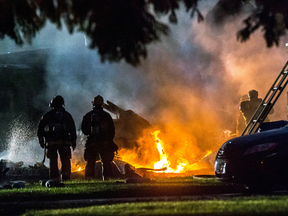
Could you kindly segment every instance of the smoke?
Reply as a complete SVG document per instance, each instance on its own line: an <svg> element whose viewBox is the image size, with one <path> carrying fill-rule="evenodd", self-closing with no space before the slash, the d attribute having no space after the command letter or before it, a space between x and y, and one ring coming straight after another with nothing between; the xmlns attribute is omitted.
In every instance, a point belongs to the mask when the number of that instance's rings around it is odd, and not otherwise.
<svg viewBox="0 0 288 216"><path fill-rule="evenodd" d="M153 125L161 129L161 137L165 144L165 150L175 164L178 157L183 157L190 161L201 156L208 150L216 151L227 138L224 134L223 130L231 130L233 134L236 129L236 123L239 112L239 103L241 96L247 94L249 90L255 89L263 99L286 62L287 55L285 45L285 37L279 47L267 48L260 30L253 34L247 42L241 43L236 40L236 33L241 27L244 14L231 17L228 22L216 25L207 20L198 24L196 19L192 19L182 8L178 13L178 25L170 25L172 34L148 46L148 56L139 67L131 67L124 62L116 63L101 63L97 50L90 50L85 47L84 35L80 33L69 34L65 29L58 31L49 24L39 35L33 44L32 48L53 47L47 62L46 68L47 72L46 77L47 90L43 98L48 102L57 94L64 96L66 110L73 115L78 130L81 123L82 118L92 107L91 101L99 94L125 110L132 110L147 120ZM143 165L152 165L152 161L157 160L157 151L152 150L153 143L148 147L142 146L137 149L134 160ZM284 92L274 107L274 114L269 117L272 121L286 119L286 96ZM215 1L206 1L200 8L202 13L206 15L216 3ZM147 141L143 141L147 146Z"/></svg>

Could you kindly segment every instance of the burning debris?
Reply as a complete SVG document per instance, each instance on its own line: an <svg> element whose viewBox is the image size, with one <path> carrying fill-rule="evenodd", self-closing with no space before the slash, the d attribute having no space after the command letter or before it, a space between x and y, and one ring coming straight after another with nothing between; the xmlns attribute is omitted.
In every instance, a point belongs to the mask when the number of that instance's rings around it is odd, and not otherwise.
<svg viewBox="0 0 288 216"><path fill-rule="evenodd" d="M118 117L114 120L116 132L115 142L119 147L119 154L121 159L137 167L141 167L146 166L151 167L151 173L184 173L189 170L189 171L193 170L206 169L205 172L214 173L213 167L215 155L211 149L203 153L199 153L196 158L196 154L193 159L189 159L193 154L187 156L184 154L193 144L188 141L179 139L183 144L184 148L180 149L176 146L172 151L176 152L180 155L175 154L171 156L166 150L166 148L172 150L170 146L167 147L169 139L165 147L164 139L160 138L161 129L154 127L146 120L132 111L133 110L124 110L108 100L104 107L105 109L115 114ZM213 161L205 160L203 159L212 154ZM149 155L145 162L143 159ZM171 141L175 144L174 140Z"/></svg>
<svg viewBox="0 0 288 216"><path fill-rule="evenodd" d="M118 153L112 163L113 173L116 179L126 179L126 182L140 181L145 182L152 180L150 178L161 177L188 176L203 174L214 174L213 166L215 155L212 150L201 152L196 149L191 150L191 146L195 146L193 142L184 136L170 134L171 137L177 137L177 142L183 143L181 148L175 146L175 140L167 139L167 133L152 125L146 120L132 111L123 109L108 100L104 108L116 115L116 119L114 119L116 132L115 142L119 147ZM20 179L26 181L33 182L45 179L49 179L49 168L42 162L26 166L23 161L17 162L2 159L0 162L0 181L5 182L12 187L12 181ZM77 148L73 153L71 162L72 168L71 179L85 179L85 164L83 151L85 143L85 136L82 134L78 134ZM98 160L95 167L96 179L102 179L102 164ZM31 140L22 146L26 149L35 146L36 140ZM17 152L24 152L20 148L23 142L14 140L13 146L17 146ZM30 151L33 152L33 160L40 160L35 158L43 155L31 149ZM12 158L19 158L15 154ZM23 130L20 134L25 134Z"/></svg>
<svg viewBox="0 0 288 216"><path fill-rule="evenodd" d="M121 108L113 103L109 101L106 101L108 102L104 104L104 109L105 109L112 113L116 115L116 119L114 119L115 131L115 136L114 141L118 144L119 148L130 149L138 145L137 141L142 135L142 131L148 128L152 127L152 125L146 120L131 110L125 110Z"/></svg>
<svg viewBox="0 0 288 216"><path fill-rule="evenodd" d="M112 164L112 168L113 174L116 179L134 179L145 178L149 178L151 177L150 173L155 172L165 171L167 169L165 168L160 169L142 168L136 168L132 165L128 163L118 159L114 159L111 164ZM85 169L77 169L79 170L74 170L71 174L71 179L81 179L85 178ZM101 180L102 180L102 165L100 160L96 162L95 171L95 178Z"/></svg>
<svg viewBox="0 0 288 216"><path fill-rule="evenodd" d="M117 116L114 120L116 133L114 141L119 147L118 153L112 163L113 171L114 176L119 179L138 178L145 178L172 176L189 176L196 174L214 174L214 168L215 151L210 150L198 153L197 157L192 154L188 154L189 158L184 154L181 154L181 151L187 152L191 147L188 145L195 145L184 140L183 148L178 150L176 146L174 150L177 154L171 155L165 149L171 150L169 143L162 138L165 134L159 129L153 126L146 120L132 111L133 110L124 110L108 100L104 105L104 108ZM85 162L83 159L83 154L80 154L80 160L75 159L77 155L73 155L71 179L83 179L85 175ZM101 162L97 160L95 168L96 179L102 179L102 169ZM84 149L85 141L85 137L82 133L80 144Z"/></svg>

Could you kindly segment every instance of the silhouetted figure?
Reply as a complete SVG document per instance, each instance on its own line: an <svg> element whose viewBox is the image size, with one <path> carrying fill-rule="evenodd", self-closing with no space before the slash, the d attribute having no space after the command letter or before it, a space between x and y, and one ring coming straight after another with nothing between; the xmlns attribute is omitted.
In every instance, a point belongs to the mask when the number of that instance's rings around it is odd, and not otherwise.
<svg viewBox="0 0 288 216"><path fill-rule="evenodd" d="M52 99L49 105L52 109L43 116L39 122L37 134L41 148L47 148L47 158L49 158L49 174L51 179L56 180L60 180L60 177L58 165L58 153L59 153L62 166L61 169L61 181L70 180L71 170L71 151L70 146L74 150L76 146L76 130L74 121L70 113L67 112L64 107L64 98L59 95Z"/></svg>
<svg viewBox="0 0 288 216"><path fill-rule="evenodd" d="M236 134L237 136L241 135L245 128L246 127L245 120L243 117L243 114L239 108L239 112L237 118ZM243 95L240 99L239 106L240 108L241 106L241 102L249 100L249 98L248 94Z"/></svg>
<svg viewBox="0 0 288 216"><path fill-rule="evenodd" d="M240 107L239 108L243 115L243 117L245 121L246 126L247 126L250 120L253 116L255 112L259 106L262 101L262 99L260 98L258 98L258 91L254 90L250 90L252 91L249 91L249 100L243 101L240 103ZM265 122L270 122L270 121L267 116L264 121ZM273 108L272 108L269 114L271 114L274 112Z"/></svg>
<svg viewBox="0 0 288 216"><path fill-rule="evenodd" d="M81 127L83 134L87 135L87 141L85 147L84 158L87 163L85 169L85 178L95 178L95 162L100 159L102 163L102 176L103 180L114 178L111 163L114 157L114 152L118 149L117 145L113 141L115 134L115 129L113 120L109 113L103 110L104 101L102 96L98 95L92 102L93 106L93 110L87 113L83 118Z"/></svg>

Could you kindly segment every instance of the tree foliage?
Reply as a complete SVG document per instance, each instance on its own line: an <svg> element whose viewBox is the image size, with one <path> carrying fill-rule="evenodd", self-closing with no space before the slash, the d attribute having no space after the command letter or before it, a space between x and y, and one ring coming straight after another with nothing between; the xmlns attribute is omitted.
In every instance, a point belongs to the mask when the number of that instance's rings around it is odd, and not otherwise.
<svg viewBox="0 0 288 216"><path fill-rule="evenodd" d="M146 46L151 42L159 40L161 36L169 33L168 26L160 22L158 17L162 15L168 15L170 23L177 23L177 17L176 12L183 3L187 11L192 17L196 15L199 21L204 20L198 8L199 0L0 0L0 38L7 36L14 40L18 44L31 43L37 32L43 28L48 19L60 29L65 24L71 34L76 31L84 32L91 42L90 48L97 49L103 61L118 61L125 59L129 64L136 65L141 62L141 58L145 58L147 54ZM248 40L251 34L261 27L264 29L264 36L268 47L279 44L280 37L284 35L287 28L288 17L288 5L287 0L279 0L275 1L265 0L255 0L255 9L251 13L244 21L246 26L238 32L237 36L240 41L244 41ZM239 12L244 3L249 3L249 0L238 1L232 0L219 0L217 5L222 9L219 13L226 11L227 16L232 15Z"/></svg>
<svg viewBox="0 0 288 216"><path fill-rule="evenodd" d="M285 35L286 31L288 27L288 0L278 0L274 1L264 0L255 0L256 7L251 14L251 15L244 20L246 27L238 32L237 36L240 41L244 41L248 40L251 34L260 28L261 28L264 33L264 37L266 41L267 47L271 47L274 45L278 46L279 44L280 37Z"/></svg>

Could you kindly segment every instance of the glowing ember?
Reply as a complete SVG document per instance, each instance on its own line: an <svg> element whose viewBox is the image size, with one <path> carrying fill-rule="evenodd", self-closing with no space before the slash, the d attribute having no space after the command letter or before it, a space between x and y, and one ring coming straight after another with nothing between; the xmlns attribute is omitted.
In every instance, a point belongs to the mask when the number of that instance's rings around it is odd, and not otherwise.
<svg viewBox="0 0 288 216"><path fill-rule="evenodd" d="M236 135L231 132L233 131L228 130L224 130L223 132L225 137L227 140L234 136Z"/></svg>
<svg viewBox="0 0 288 216"><path fill-rule="evenodd" d="M213 152L211 151L206 151L208 152L204 155L203 159L204 158L211 154Z"/></svg>
<svg viewBox="0 0 288 216"><path fill-rule="evenodd" d="M84 169L80 166L79 165L73 166L73 163L72 166L71 172L79 172L83 170Z"/></svg>
<svg viewBox="0 0 288 216"><path fill-rule="evenodd" d="M176 169L175 173L179 173L183 172L184 168L190 163L184 158L179 158L177 162L179 162L179 164L177 166L177 171Z"/></svg>

